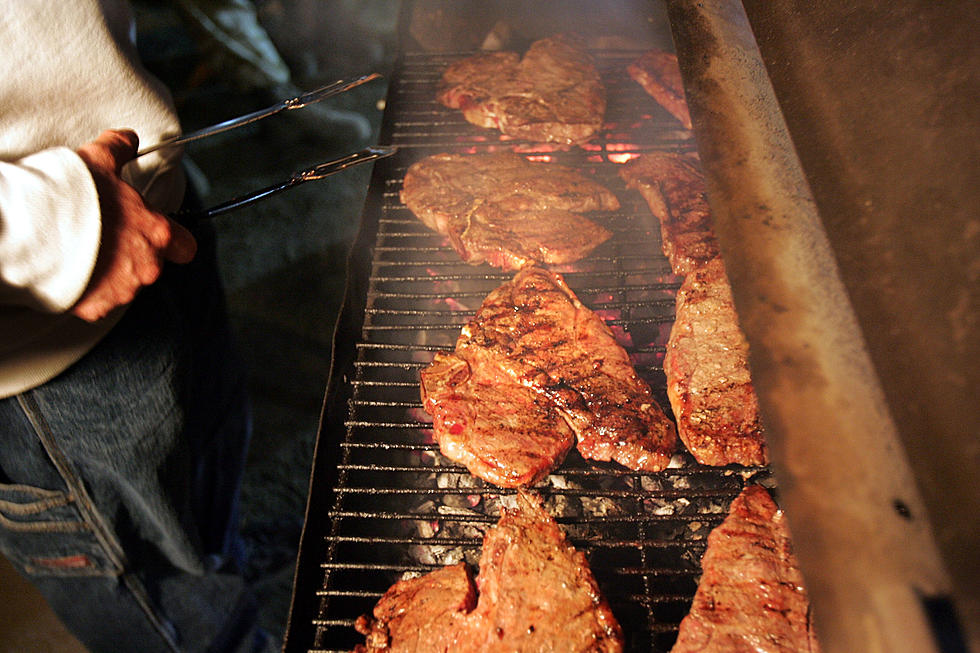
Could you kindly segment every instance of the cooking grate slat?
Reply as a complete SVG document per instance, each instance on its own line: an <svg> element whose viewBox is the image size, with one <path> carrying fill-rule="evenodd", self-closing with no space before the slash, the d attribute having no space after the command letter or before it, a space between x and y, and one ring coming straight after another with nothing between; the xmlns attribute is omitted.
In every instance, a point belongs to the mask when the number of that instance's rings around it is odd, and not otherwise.
<svg viewBox="0 0 980 653"><path fill-rule="evenodd" d="M286 650L332 653L350 650L363 639L352 627L394 581L460 561L478 563L482 536L515 494L485 483L441 455L419 397L418 375L437 352L451 351L460 330L489 292L512 277L512 273L461 263L445 238L429 230L401 203L399 195L405 171L416 160L442 151L475 152L515 149L532 160L550 160L590 174L617 194L622 208L593 215L614 234L582 262L556 267L583 302L603 317L663 406L668 408L662 365L679 283L661 252L659 226L641 198L618 179L616 166L634 154L657 150L688 151L696 148L693 139L625 74L625 67L640 52L596 51L608 95L607 124L592 142L576 149L536 145L477 128L433 100L443 68L467 53L404 54L389 85L381 143L399 146L398 154L376 164L358 239L365 256L353 256L345 308L352 327L335 341L335 364L321 422L310 499ZM767 468L716 469L698 465L683 451L674 456L670 468L658 474L641 474L615 465L585 461L575 452L539 487L548 508L576 546L585 553L602 590L623 626L629 651L668 651L692 599L707 536L746 482L769 479ZM310 604L304 621L293 625L305 605ZM328 487L317 481L321 475L331 479ZM297 643L298 631L310 636Z"/></svg>

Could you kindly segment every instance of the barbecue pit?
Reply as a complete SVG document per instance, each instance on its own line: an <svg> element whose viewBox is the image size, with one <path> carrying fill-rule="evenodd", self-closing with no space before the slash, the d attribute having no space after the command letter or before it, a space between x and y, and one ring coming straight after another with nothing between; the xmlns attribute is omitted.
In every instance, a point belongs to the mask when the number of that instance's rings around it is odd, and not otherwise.
<svg viewBox="0 0 980 653"><path fill-rule="evenodd" d="M435 103L435 86L444 68L473 50L405 49L391 78L380 143L399 147L397 155L376 163L359 235L352 252L347 293L335 340L333 367L324 402L286 644L286 651L343 651L364 640L352 627L395 580L462 560L477 563L482 535L513 494L483 482L440 456L419 399L418 374L437 352L451 350L460 329L489 291L513 276L489 267L463 265L444 239L417 220L399 200L401 180L412 162L443 151L469 153L514 149L531 160L554 161L593 176L617 194L623 208L596 217L615 234L584 260L557 268L583 302L604 318L666 409L662 365L678 283L661 252L658 225L641 198L618 179L616 166L645 151L702 151L725 256L746 252L753 242L732 225L738 218L718 205L744 206L748 198L774 200L768 193L787 193L781 208L800 216L800 194L808 191L774 99L756 95L761 62L744 57L758 53L740 4L671 3L669 15L659 3L635 3L651 26L644 48L619 39L593 48L609 98L604 130L582 147L547 146L510 139L466 123L460 114ZM668 651L695 590L707 533L724 518L728 504L749 481L767 484L786 502L791 527L811 537L835 518L837 532L855 524L878 523L880 538L905 543L886 573L856 579L848 597L869 606L890 650L928 650L937 631L961 642L949 582L913 480L869 361L863 358L860 328L850 317L846 293L833 275L833 257L804 197L802 227L786 238L810 238L817 273L832 272L821 280L822 308L837 315L823 326L826 347L858 355L856 387L876 440L845 466L851 487L836 489L861 514L854 520L816 512L812 524L802 517L815 501L795 483L783 490L775 480L799 481L807 465L793 457L801 426L786 423L786 411L801 405L772 395L790 389L779 366L761 366L763 414L780 427L773 457L780 469L700 466L682 452L663 473L645 474L583 460L574 452L540 487L548 508L590 561L595 577L622 625L629 651ZM696 132L686 131L625 74L626 64L652 45L674 50L672 28L689 91ZM740 151L711 125L720 108L736 113L747 106L768 122L748 136L759 137L780 156L769 158L789 169L773 172L760 163L764 181L735 189L725 171L736 169ZM810 589L816 606L832 616L826 650L845 650L857 641L852 619L840 619L829 599L844 596L823 579ZM768 352L758 311L746 301L745 285L753 267L737 263L733 280L738 308L749 307L747 332L754 352ZM805 577L812 579L831 553L810 540L799 547ZM717 87L719 70L701 66L707 42L733 67ZM893 593L867 603L877 581L917 588L920 593ZM426 15L422 1L405 5L402 20L408 33ZM866 467L867 480L854 468L876 454L890 471L887 478ZM844 435L834 451L863 446L868 435ZM811 396L815 413L840 396ZM883 503L856 491L869 487L889 496ZM852 414L836 410L823 416L835 425ZM834 568L853 575L856 567L841 563Z"/></svg>

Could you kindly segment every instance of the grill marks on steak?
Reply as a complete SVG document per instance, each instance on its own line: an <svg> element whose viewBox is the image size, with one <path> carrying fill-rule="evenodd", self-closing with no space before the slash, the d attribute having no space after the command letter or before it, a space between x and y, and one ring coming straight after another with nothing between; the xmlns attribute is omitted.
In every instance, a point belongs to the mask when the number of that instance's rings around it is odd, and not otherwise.
<svg viewBox="0 0 980 653"><path fill-rule="evenodd" d="M664 362L668 396L677 421L679 437L699 462L710 465L737 463L743 465L763 465L768 463L768 453L760 420L758 402L750 376L748 364L748 344L739 327L729 284L722 260L716 257L688 274L677 295L675 321L671 330Z"/></svg>
<svg viewBox="0 0 980 653"><path fill-rule="evenodd" d="M575 440L575 435L559 414L544 398L532 393L492 365L471 364L454 354L437 353L432 364L421 373L421 391L424 409L433 416L433 432L443 455L466 466L472 474L501 487L514 487L530 485L542 479L556 466L562 462Z"/></svg>
<svg viewBox="0 0 980 653"><path fill-rule="evenodd" d="M696 156L662 152L646 154L627 163L620 174L630 187L639 190L660 222L664 252L675 274L686 276L676 300L676 315L668 343L664 363L668 395L681 439L699 463L712 465L763 465L768 463L768 454L759 415L758 399L751 381L748 363L748 344L739 326L729 282L719 251L706 196L705 182Z"/></svg>
<svg viewBox="0 0 980 653"><path fill-rule="evenodd" d="M491 651L622 652L623 639L620 626L597 586L584 555L572 547L560 527L545 510L539 497L519 492L516 510L504 509L500 521L485 534L476 593L464 562L413 579L398 582L380 599L371 616L360 617L355 626L366 638L365 644L354 649L359 653L376 652Z"/></svg>
<svg viewBox="0 0 980 653"><path fill-rule="evenodd" d="M475 265L484 261L502 269L517 269L531 262L550 263L568 263L582 258L611 236L611 232L578 214L593 211L619 209L619 203L615 195L598 183L567 167L548 163L532 163L516 153L508 152L475 155L439 154L417 161L406 172L400 199L427 226L449 237L451 244L465 262Z"/></svg>
<svg viewBox="0 0 980 653"><path fill-rule="evenodd" d="M456 355L467 361L471 369L482 366L492 366L524 388L547 399L568 423L577 436L577 448L584 458L605 461L612 460L634 470L659 471L667 466L676 444L676 429L653 397L649 387L636 373L627 354L600 318L581 303L559 274L531 266L520 270L513 279L490 293L475 316L462 330L456 345Z"/></svg>
<svg viewBox="0 0 980 653"><path fill-rule="evenodd" d="M633 159L625 164L620 174L629 188L639 190L652 212L660 221L663 250L675 275L686 275L699 265L719 255L719 248L714 233L710 210L706 196L706 186L697 155L692 153L682 155L670 152L652 152Z"/></svg>
<svg viewBox="0 0 980 653"><path fill-rule="evenodd" d="M684 92L682 79L676 54L658 49L652 49L639 57L627 66L627 71L631 78L642 86L644 90L688 129L692 129L692 124Z"/></svg>
<svg viewBox="0 0 980 653"><path fill-rule="evenodd" d="M555 142L569 144L585 142L601 128L606 106L605 91L592 56L570 35L559 35L534 42L522 58L515 52L498 52L478 54L450 65L444 73L437 100L449 108L460 109L467 121L482 127L499 129L503 134L539 142Z"/></svg>
<svg viewBox="0 0 980 653"><path fill-rule="evenodd" d="M702 560L702 575L690 612L681 623L678 638L671 653L751 651L762 653L783 653L818 652L819 648L809 617L809 601L792 547L784 517L766 490L759 486L748 486L733 502L726 520L709 534L707 550Z"/></svg>

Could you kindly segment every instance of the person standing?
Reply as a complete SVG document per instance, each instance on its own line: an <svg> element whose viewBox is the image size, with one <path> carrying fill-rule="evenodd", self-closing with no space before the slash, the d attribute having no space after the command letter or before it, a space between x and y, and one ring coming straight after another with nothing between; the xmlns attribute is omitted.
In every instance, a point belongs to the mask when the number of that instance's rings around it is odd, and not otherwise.
<svg viewBox="0 0 980 653"><path fill-rule="evenodd" d="M250 429L243 374L232 348L211 235L203 225L182 225L167 217L186 200L178 148L167 148L136 158L138 143L152 144L181 131L167 90L140 65L136 52L131 8L122 0L0 0L0 36L5 70L0 79L0 550L41 592L68 628L92 651L273 651L274 643L255 626L256 603L239 571L237 498Z"/></svg>

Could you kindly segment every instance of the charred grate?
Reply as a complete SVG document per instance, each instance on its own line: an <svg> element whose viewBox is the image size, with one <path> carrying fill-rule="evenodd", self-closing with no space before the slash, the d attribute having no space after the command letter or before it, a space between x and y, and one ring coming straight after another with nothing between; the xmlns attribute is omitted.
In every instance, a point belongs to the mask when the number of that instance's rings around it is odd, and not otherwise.
<svg viewBox="0 0 980 653"><path fill-rule="evenodd" d="M432 99L443 68L464 54L405 54L389 87L381 142L400 146L399 153L375 167L358 244L371 249L358 266L353 255L346 310L355 305L352 333L335 341L335 358L349 350L349 365L335 364L322 421L286 650L348 651L363 640L352 627L396 580L463 560L477 565L483 534L514 494L483 482L441 456L419 398L418 375L438 351L451 351L460 330L489 292L513 276L489 267L463 265L446 240L418 221L398 198L404 173L412 162L439 151L479 152L512 147L533 160L552 160L593 175L619 196L621 210L591 214L615 234L584 261L557 267L583 302L603 317L668 412L662 364L679 282L661 253L659 226L638 194L627 190L617 174L617 164L644 150L694 150L693 139L625 74L625 67L639 52L597 52L610 105L604 130L583 148L549 147L513 140L471 125ZM586 553L598 582L623 627L629 651L668 651L692 599L708 532L724 518L729 504L749 479L768 477L766 468L715 469L698 465L685 453L677 453L668 471L642 475L612 464L587 463L573 450L561 467L537 488L573 543ZM305 607L311 614L311 640L295 641L305 625L296 623ZM299 595L307 573L322 578L312 596ZM327 464L333 487L323 488L316 469Z"/></svg>

